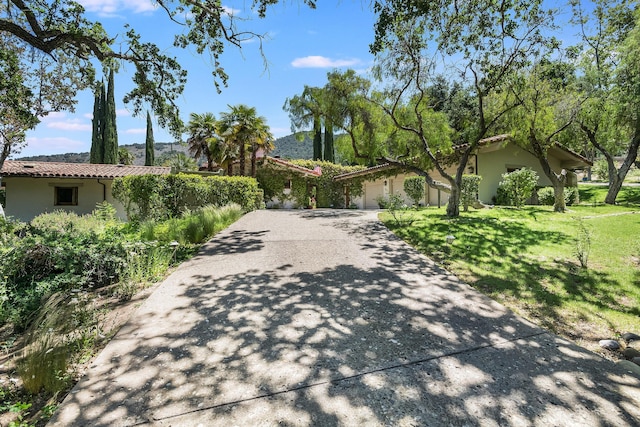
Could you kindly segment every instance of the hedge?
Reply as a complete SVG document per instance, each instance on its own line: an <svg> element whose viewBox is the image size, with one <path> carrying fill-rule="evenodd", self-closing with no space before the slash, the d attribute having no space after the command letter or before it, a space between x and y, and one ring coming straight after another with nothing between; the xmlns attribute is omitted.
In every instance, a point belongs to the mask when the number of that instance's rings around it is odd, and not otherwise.
<svg viewBox="0 0 640 427"><path fill-rule="evenodd" d="M154 175L128 176L114 180L112 191L114 197L123 204L130 220L135 221L143 221L149 219L163 220L167 218L176 217L188 210L196 209L206 205L221 207L236 202L246 212L261 208L264 204L262 191L254 178L248 177L205 176L181 173L172 175Z"/></svg>

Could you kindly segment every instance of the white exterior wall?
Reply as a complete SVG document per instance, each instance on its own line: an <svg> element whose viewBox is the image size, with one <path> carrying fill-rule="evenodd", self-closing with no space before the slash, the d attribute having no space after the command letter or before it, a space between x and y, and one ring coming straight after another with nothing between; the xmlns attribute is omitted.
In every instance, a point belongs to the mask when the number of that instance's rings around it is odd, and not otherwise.
<svg viewBox="0 0 640 427"><path fill-rule="evenodd" d="M515 144L508 144L497 151L483 152L478 154L478 169L477 173L482 176L479 186L479 199L486 203L492 203L492 200L496 193L499 183L502 179L502 175L512 168L514 169L526 167L535 171L539 177L538 186L551 186L552 184L542 170L539 160L530 153L524 150ZM553 170L559 173L561 169L559 160L555 158L549 158L550 164Z"/></svg>
<svg viewBox="0 0 640 427"><path fill-rule="evenodd" d="M106 192L106 200L116 208L118 217L125 220L126 214L123 206L113 199L111 192L112 180L107 180L73 178L39 178L5 177L2 182L6 184L6 200L5 215L24 221L29 221L39 214L59 210L65 210L74 212L79 215L90 214L95 208L97 203L105 201L104 195ZM77 206L55 206L55 187L78 187Z"/></svg>
<svg viewBox="0 0 640 427"><path fill-rule="evenodd" d="M380 178L373 181L366 181L364 184L364 193L362 197L353 198L351 201L356 204L359 209L378 209L379 205L376 199L381 196L386 197L396 194L400 196L407 205L411 205L413 201L404 193L404 179L415 174L400 174L386 178ZM430 197L429 188L425 188L425 195L421 200L422 205Z"/></svg>
<svg viewBox="0 0 640 427"><path fill-rule="evenodd" d="M551 183L544 173L537 158L515 144L493 146L477 155L477 159L472 155L467 165L467 173L471 173L470 167L476 173L482 176L479 186L479 199L485 203L492 203L503 174L509 169L526 167L535 171L539 177L538 186L551 186ZM359 208L370 209L378 208L375 198L385 193L384 181L388 180L388 194L400 194L408 205L412 202L404 194L403 183L405 176L411 176L415 174L403 174L389 178L382 178L364 183L365 187L364 203L357 202ZM426 186L426 198L429 206L444 206L448 203L449 193ZM555 172L559 173L562 169L560 160L551 156L548 161ZM448 182L436 172L430 175L434 180L446 183ZM456 173L455 166L446 170L451 175Z"/></svg>

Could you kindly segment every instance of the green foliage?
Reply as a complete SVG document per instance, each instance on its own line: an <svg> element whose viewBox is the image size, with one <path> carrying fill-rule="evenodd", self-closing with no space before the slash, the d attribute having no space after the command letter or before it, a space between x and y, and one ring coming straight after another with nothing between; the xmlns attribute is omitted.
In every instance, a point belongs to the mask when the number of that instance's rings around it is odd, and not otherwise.
<svg viewBox="0 0 640 427"><path fill-rule="evenodd" d="M608 172L608 164L606 160L601 159L594 162L594 164L591 169L593 174L595 174L598 178L598 180L608 182L609 177Z"/></svg>
<svg viewBox="0 0 640 427"><path fill-rule="evenodd" d="M555 202L554 188L550 187L544 187L539 189L537 193L538 201L541 205L546 205L553 206ZM570 206L579 203L579 192L577 187L564 187L564 193L565 205Z"/></svg>
<svg viewBox="0 0 640 427"><path fill-rule="evenodd" d="M155 153L153 129L150 113L147 110L147 117L145 145L145 166L153 166L155 162Z"/></svg>
<svg viewBox="0 0 640 427"><path fill-rule="evenodd" d="M237 203L245 212L261 208L263 204L263 195L255 179L247 177L206 176L183 174L175 175L159 176L155 175L131 176L115 179L112 190L114 197L123 203L131 221L144 221L149 219L162 220L171 217L177 217L187 210L194 209L210 204L219 207L232 203Z"/></svg>
<svg viewBox="0 0 640 427"><path fill-rule="evenodd" d="M345 203L344 186L348 186L351 197L357 197L363 193L363 183L365 178L357 178L347 181L334 181L332 177L346 173L364 169L362 166L344 166L328 162L322 162L310 160L292 160L292 164L309 169L313 169L318 166L322 169L322 175L318 177L306 177L279 166L267 163L258 170L256 178L264 192L264 198L268 201L276 199L282 202L291 199L296 207L308 207L308 199L312 193L314 187L317 207L324 208L330 207L343 208ZM291 191L289 195L284 194L285 183L291 180Z"/></svg>
<svg viewBox="0 0 640 427"><path fill-rule="evenodd" d="M118 162L119 164L128 165L133 165L135 160L134 156L130 151L123 147L119 147L118 150Z"/></svg>
<svg viewBox="0 0 640 427"><path fill-rule="evenodd" d="M118 138L116 120L116 111L114 90L114 76L113 69L111 69L109 74L105 104L105 108L103 112L104 125L103 128L103 142L104 152L103 163L108 164L117 164L119 160L118 157Z"/></svg>
<svg viewBox="0 0 640 427"><path fill-rule="evenodd" d="M490 297L554 332L581 343L596 351L598 347L594 336L615 336L616 332L637 329L640 300L637 263L628 261L638 257L640 224L636 216L628 213L637 211L638 207L606 206L580 206L572 207L572 216L555 213L550 208L537 206L526 207L520 210L495 208L472 211L455 219L444 218L444 209L431 208L412 212L414 219L413 227L396 228L390 215L382 214L380 218L400 236L423 253L445 265L447 269ZM580 267L575 256L576 238L579 233L579 223L573 216L579 216L591 233L591 240L588 271ZM449 251L443 251L442 247L447 235L457 236ZM634 192L634 187L627 187L623 190Z"/></svg>
<svg viewBox="0 0 640 427"><path fill-rule="evenodd" d="M104 162L104 145L103 136L104 120L105 96L104 84L101 82L95 92L94 104L92 122L92 142L90 150L90 163L95 164L100 164Z"/></svg>
<svg viewBox="0 0 640 427"><path fill-rule="evenodd" d="M477 200L477 196L479 189L479 184L482 179L481 175L463 175L462 180L462 184L460 189L461 193L460 201L463 206L463 209L466 213L468 210L469 205L473 204Z"/></svg>
<svg viewBox="0 0 640 427"><path fill-rule="evenodd" d="M425 181L424 177L420 176L412 176L404 179L403 186L404 191L409 197L413 202L415 206L419 206L420 200L425 196Z"/></svg>
<svg viewBox="0 0 640 427"><path fill-rule="evenodd" d="M575 241L574 253L578 260L582 268L586 269L588 266L588 261L591 249L592 236L592 232L586 225L584 220L580 217L575 217L577 224L577 229Z"/></svg>
<svg viewBox="0 0 640 427"><path fill-rule="evenodd" d="M538 180L538 176L536 172L527 168L523 168L510 173L506 173L502 175L502 180L499 184L499 189L505 193L510 205L520 208L524 205L527 199L530 198L534 190Z"/></svg>

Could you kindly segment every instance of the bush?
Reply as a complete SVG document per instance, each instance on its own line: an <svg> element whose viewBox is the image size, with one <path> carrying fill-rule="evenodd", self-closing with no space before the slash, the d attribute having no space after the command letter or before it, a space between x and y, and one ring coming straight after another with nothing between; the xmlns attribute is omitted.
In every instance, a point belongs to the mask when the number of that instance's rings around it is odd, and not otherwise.
<svg viewBox="0 0 640 427"><path fill-rule="evenodd" d="M508 202L507 204L515 206L519 208L523 206L528 198L530 198L538 180L538 176L535 171L527 168L523 168L510 173L506 173L502 175L502 180L499 184L498 190L501 189ZM496 203L498 200L498 195L496 198ZM504 195L500 195L501 199Z"/></svg>
<svg viewBox="0 0 640 427"><path fill-rule="evenodd" d="M164 176L147 175L143 176L131 176L115 179L113 186L113 194L125 207L129 219L133 221L158 220L165 220L171 217L177 217L187 211L201 208L206 205L220 207L233 203L241 206L244 211L249 211L261 208L264 204L262 191L259 187L255 179L248 177L229 177L177 174Z"/></svg>
<svg viewBox="0 0 640 427"><path fill-rule="evenodd" d="M601 159L594 162L594 164L591 169L593 174L597 176L599 180L607 182L609 180L608 169L608 164L605 159Z"/></svg>
<svg viewBox="0 0 640 427"><path fill-rule="evenodd" d="M553 187L544 187L539 189L537 193L538 201L541 205L546 205L553 206L555 202L555 198L554 191ZM579 203L579 193L577 187L564 187L564 193L565 205L570 206Z"/></svg>
<svg viewBox="0 0 640 427"><path fill-rule="evenodd" d="M420 201L425 195L425 181L424 177L420 176L413 176L405 178L403 185L404 190L407 195L413 202L416 207L418 206Z"/></svg>
<svg viewBox="0 0 640 427"><path fill-rule="evenodd" d="M196 244L201 243L239 218L243 212L242 208L236 204L231 204L221 208L210 205L194 211L186 212L181 218L173 218L160 222L155 222L147 221L141 225L141 234L142 238L148 241L157 241L164 244L174 241L184 244Z"/></svg>
<svg viewBox="0 0 640 427"><path fill-rule="evenodd" d="M460 202L463 206L464 211L468 211L468 206L472 204L477 200L477 196L479 189L479 182L481 181L482 177L478 175L462 175L462 181Z"/></svg>

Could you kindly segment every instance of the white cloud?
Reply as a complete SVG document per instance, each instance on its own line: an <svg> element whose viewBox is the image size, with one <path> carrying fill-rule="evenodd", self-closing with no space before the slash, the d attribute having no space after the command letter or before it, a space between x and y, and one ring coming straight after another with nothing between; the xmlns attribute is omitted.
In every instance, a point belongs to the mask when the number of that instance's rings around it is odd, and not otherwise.
<svg viewBox="0 0 640 427"><path fill-rule="evenodd" d="M328 68L347 67L356 65L360 63L360 60L356 59L333 59L321 56L306 56L308 57L297 58L292 61L291 65L296 68Z"/></svg>
<svg viewBox="0 0 640 427"><path fill-rule="evenodd" d="M127 129L125 132L125 134L145 134L146 132L146 128L130 128L132 129Z"/></svg>
<svg viewBox="0 0 640 427"><path fill-rule="evenodd" d="M126 117L130 116L130 112L128 110L124 109L117 109L116 112L116 116L119 117Z"/></svg>
<svg viewBox="0 0 640 427"><path fill-rule="evenodd" d="M133 0L135 1L127 0L77 0L84 6L87 11L96 13L102 16L117 16L118 12L122 12L124 10L128 10L137 13L146 13L155 11L157 7L151 0Z"/></svg>
<svg viewBox="0 0 640 427"><path fill-rule="evenodd" d="M84 122L78 119L69 119L64 121L59 121L47 122L46 126L49 128L67 131L92 131L92 125Z"/></svg>
<svg viewBox="0 0 640 427"><path fill-rule="evenodd" d="M64 112L51 112L46 115L47 116L40 117L41 121L45 122L55 120L60 120L66 117L66 113Z"/></svg>
<svg viewBox="0 0 640 427"><path fill-rule="evenodd" d="M86 119L92 120L93 118L93 113L87 113L83 114L83 117L88 118Z"/></svg>

